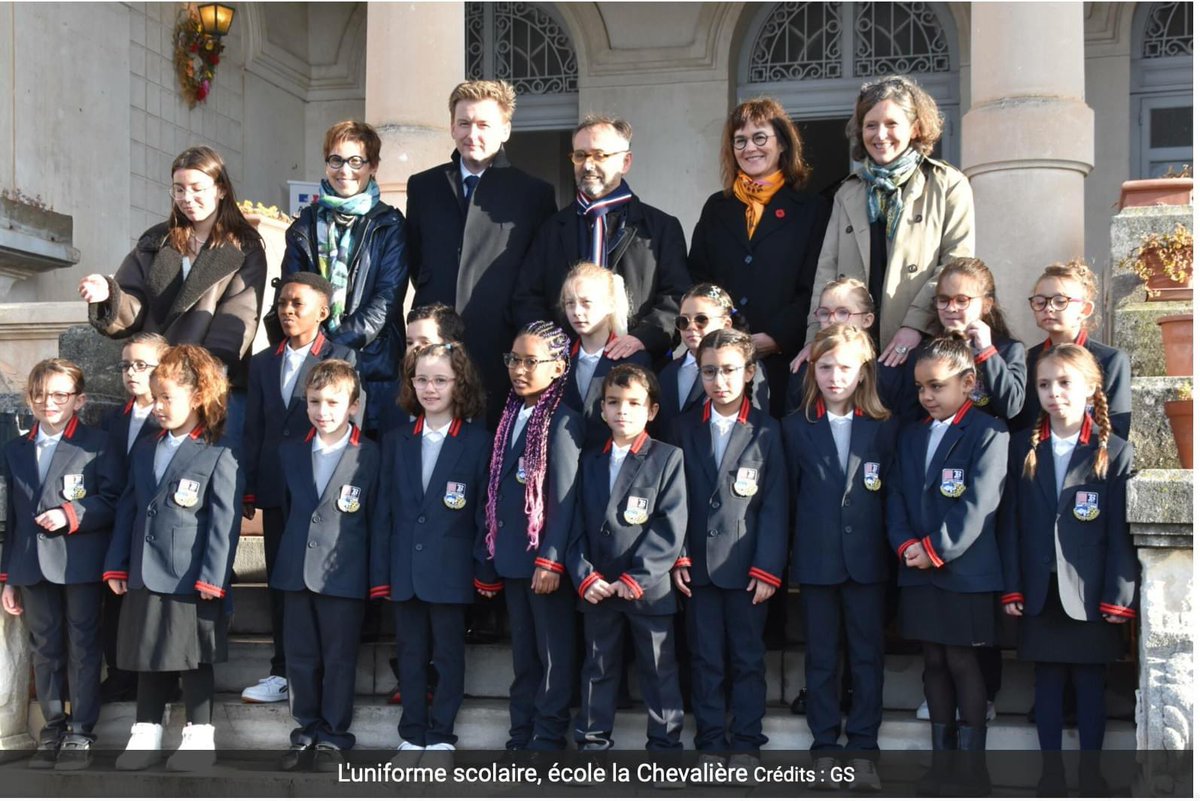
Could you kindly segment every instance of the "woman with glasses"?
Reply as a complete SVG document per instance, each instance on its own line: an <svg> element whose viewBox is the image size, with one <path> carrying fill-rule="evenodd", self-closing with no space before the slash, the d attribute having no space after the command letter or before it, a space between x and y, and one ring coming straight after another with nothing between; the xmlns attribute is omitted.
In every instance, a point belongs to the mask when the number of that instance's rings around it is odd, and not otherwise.
<svg viewBox="0 0 1200 801"><path fill-rule="evenodd" d="M890 75L862 85L846 132L857 167L837 190L817 269L817 286L844 275L864 281L880 309L873 335L881 349L880 361L889 367L902 364L925 335L935 332L937 319L932 303L938 267L954 256L974 256L974 201L967 178L953 166L930 156L942 133L942 118L933 99L910 78ZM809 318L809 340L821 326ZM793 363L794 370L808 357L805 351Z"/></svg>
<svg viewBox="0 0 1200 801"><path fill-rule="evenodd" d="M102 335L123 339L139 332L161 333L171 345L193 344L203 346L224 365L231 388L226 436L232 444L240 441L250 349L257 329L268 267L261 239L239 210L230 178L220 155L207 146L186 149L172 162L170 195L172 202L168 220L147 230L113 276L94 274L83 277L77 291L89 305L89 321Z"/></svg>
<svg viewBox="0 0 1200 801"><path fill-rule="evenodd" d="M317 272L334 286L330 315L324 326L325 335L333 342L350 348L357 353L357 368L366 390L367 402L363 430L371 437L381 429L381 416L396 396L396 381L404 346L403 322L393 318L403 303L407 275L404 218L398 210L382 201L375 175L380 163L381 140L372 126L358 121L342 121L327 130L324 142L325 177L322 181L317 202L303 210L287 231L282 276L302 271ZM275 343L283 338L270 315L267 330Z"/></svg>
<svg viewBox="0 0 1200 801"><path fill-rule="evenodd" d="M748 323L757 356L766 368L771 399L770 412L777 417L783 414L786 395L788 361L805 342L805 318L808 313L820 247L829 215L829 205L819 196L802 191L811 172L804 160L802 137L778 101L761 97L738 105L727 118L722 137L720 159L723 188L706 201L692 238L689 265L693 281L714 283L726 289Z"/></svg>

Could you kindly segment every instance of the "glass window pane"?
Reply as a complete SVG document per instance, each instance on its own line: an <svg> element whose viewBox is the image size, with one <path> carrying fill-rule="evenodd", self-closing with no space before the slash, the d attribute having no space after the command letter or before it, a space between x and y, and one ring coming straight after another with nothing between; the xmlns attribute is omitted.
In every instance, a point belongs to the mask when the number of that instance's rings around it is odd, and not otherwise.
<svg viewBox="0 0 1200 801"><path fill-rule="evenodd" d="M1192 128L1193 106L1167 108L1154 108L1150 110L1150 144L1151 148L1170 147L1189 147L1192 141Z"/></svg>

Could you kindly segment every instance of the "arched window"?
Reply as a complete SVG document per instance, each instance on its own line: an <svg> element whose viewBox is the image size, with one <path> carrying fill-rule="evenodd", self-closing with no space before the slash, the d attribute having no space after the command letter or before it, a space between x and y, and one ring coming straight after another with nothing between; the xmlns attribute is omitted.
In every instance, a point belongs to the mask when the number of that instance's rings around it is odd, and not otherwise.
<svg viewBox="0 0 1200 801"><path fill-rule="evenodd" d="M1139 5L1133 21L1133 45L1131 49L1131 173L1134 178L1159 177L1169 170L1193 164L1193 87L1192 70L1193 36L1192 8L1190 2L1159 2Z"/></svg>
<svg viewBox="0 0 1200 801"><path fill-rule="evenodd" d="M567 29L549 8L533 3L511 2L467 2L466 7L466 74L469 79L503 79L511 82L521 97L514 120L514 128L529 130L574 126L578 111L578 70L574 47Z"/></svg>

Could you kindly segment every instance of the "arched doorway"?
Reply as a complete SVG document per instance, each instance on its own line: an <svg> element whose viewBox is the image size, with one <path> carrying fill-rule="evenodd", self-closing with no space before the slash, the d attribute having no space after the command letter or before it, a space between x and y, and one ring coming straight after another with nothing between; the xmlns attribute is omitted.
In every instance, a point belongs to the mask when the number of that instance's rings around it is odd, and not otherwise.
<svg viewBox="0 0 1200 801"><path fill-rule="evenodd" d="M1130 168L1132 178L1150 178L1162 176L1169 169L1192 165L1193 157L1193 35L1192 4L1187 2L1160 2L1139 5L1133 17L1130 84L1131 110Z"/></svg>

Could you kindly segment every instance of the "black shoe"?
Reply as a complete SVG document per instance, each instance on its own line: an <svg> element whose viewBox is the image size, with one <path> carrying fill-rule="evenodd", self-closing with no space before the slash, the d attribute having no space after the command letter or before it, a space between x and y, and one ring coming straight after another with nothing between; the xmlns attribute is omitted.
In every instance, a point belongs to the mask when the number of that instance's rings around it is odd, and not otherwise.
<svg viewBox="0 0 1200 801"><path fill-rule="evenodd" d="M130 679L125 675L111 675L100 684L101 703L127 702L136 700L136 673Z"/></svg>
<svg viewBox="0 0 1200 801"><path fill-rule="evenodd" d="M29 760L28 767L34 769L52 769L56 766L60 743L57 739L53 741L45 741L38 744L37 749Z"/></svg>
<svg viewBox="0 0 1200 801"><path fill-rule="evenodd" d="M318 772L337 773L342 765L346 763L345 755L341 749L329 743L323 742L316 744L313 762L313 768Z"/></svg>
<svg viewBox="0 0 1200 801"><path fill-rule="evenodd" d="M807 693L806 688L801 688L795 699L792 702L790 708L792 714L799 715L806 715L806 697Z"/></svg>
<svg viewBox="0 0 1200 801"><path fill-rule="evenodd" d="M91 749L92 741L89 737L79 734L68 734L64 738L58 752L57 758L54 766L56 770L70 771L86 769L92 764L92 754Z"/></svg>
<svg viewBox="0 0 1200 801"><path fill-rule="evenodd" d="M280 759L279 768L283 771L303 771L311 768L314 755L314 748L310 745L292 744Z"/></svg>

